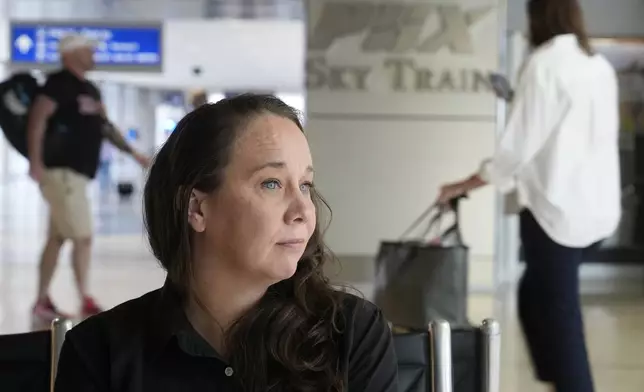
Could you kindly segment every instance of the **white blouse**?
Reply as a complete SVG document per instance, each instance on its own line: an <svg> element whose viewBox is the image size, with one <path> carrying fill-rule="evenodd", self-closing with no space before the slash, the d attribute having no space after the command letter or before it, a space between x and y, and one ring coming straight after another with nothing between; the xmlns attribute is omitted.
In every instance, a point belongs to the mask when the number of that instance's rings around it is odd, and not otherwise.
<svg viewBox="0 0 644 392"><path fill-rule="evenodd" d="M547 234L557 243L571 247L585 247L612 234L617 227L621 215L619 153L618 148L619 117L618 84L615 70L602 55L589 56L581 49L575 35L559 35L534 51L528 59L519 81L507 127L501 136L494 157L483 163L479 174L482 179L497 186L504 193L516 189L521 206L529 209Z"/></svg>

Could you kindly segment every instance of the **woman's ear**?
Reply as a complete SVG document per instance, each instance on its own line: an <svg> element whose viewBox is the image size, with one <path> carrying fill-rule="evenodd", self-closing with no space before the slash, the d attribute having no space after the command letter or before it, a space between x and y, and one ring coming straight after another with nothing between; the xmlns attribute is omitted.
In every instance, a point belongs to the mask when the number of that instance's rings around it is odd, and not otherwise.
<svg viewBox="0 0 644 392"><path fill-rule="evenodd" d="M196 190L192 190L190 197L188 208L188 221L192 228L197 232L201 232L205 231L206 227L205 211L204 210L206 197L207 195L203 192Z"/></svg>

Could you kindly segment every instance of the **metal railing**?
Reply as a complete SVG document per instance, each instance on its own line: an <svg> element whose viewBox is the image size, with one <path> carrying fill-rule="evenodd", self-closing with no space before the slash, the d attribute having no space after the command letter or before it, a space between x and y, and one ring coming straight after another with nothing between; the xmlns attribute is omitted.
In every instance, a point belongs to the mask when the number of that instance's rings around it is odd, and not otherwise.
<svg viewBox="0 0 644 392"><path fill-rule="evenodd" d="M399 387L401 391L453 392L457 391L478 392L500 392L500 380L501 330L499 323L493 319L487 319L477 326L462 326L453 328L447 321L438 320L430 322L427 330L423 331L412 330L393 326L394 346L397 351L399 371Z"/></svg>
<svg viewBox="0 0 644 392"><path fill-rule="evenodd" d="M445 321L430 322L429 329L430 338L432 342L431 347L432 360L433 368L432 372L433 378L433 384L437 392L452 392L453 388L452 371L451 333L451 328L449 323Z"/></svg>
<svg viewBox="0 0 644 392"><path fill-rule="evenodd" d="M55 381L60 354L65 338L67 332L72 329L73 325L71 320L56 318L51 325L51 362L50 385L50 391L54 392Z"/></svg>

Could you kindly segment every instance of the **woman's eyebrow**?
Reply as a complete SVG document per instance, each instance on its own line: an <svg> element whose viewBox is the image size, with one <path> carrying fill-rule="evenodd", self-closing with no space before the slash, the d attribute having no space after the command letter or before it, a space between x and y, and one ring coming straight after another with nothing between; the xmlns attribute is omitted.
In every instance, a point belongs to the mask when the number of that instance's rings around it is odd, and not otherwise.
<svg viewBox="0 0 644 392"><path fill-rule="evenodd" d="M287 164L285 162L281 161L270 161L272 162L267 162L256 167L251 173L255 173L267 168L283 169L286 168ZM309 165L306 170L309 173L314 173L314 168L310 165Z"/></svg>
<svg viewBox="0 0 644 392"><path fill-rule="evenodd" d="M267 168L283 169L286 167L286 163L282 161L272 161L261 164L255 167L252 171L253 174L258 172Z"/></svg>

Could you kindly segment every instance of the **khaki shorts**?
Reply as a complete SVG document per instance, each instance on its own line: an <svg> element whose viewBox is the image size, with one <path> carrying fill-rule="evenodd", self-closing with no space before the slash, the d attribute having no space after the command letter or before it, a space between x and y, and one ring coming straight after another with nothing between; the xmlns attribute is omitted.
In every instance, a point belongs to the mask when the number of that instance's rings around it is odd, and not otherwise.
<svg viewBox="0 0 644 392"><path fill-rule="evenodd" d="M40 185L41 191L50 208L49 236L65 239L78 239L91 238L93 230L90 205L87 193L87 185L90 181L88 178L72 170L63 168L46 169Z"/></svg>

